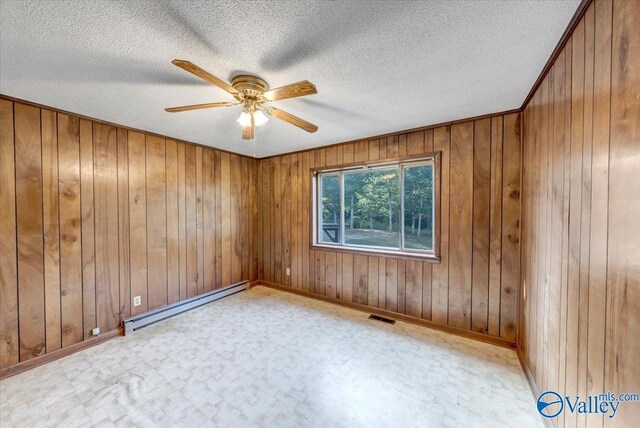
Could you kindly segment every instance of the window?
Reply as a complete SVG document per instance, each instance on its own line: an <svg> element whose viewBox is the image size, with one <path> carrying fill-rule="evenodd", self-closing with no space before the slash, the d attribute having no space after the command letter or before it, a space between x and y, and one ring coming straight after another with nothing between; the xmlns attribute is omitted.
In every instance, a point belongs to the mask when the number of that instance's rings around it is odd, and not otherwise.
<svg viewBox="0 0 640 428"><path fill-rule="evenodd" d="M314 245L350 248L354 250L397 253L401 252L421 256L436 257L436 173L437 157L373 165L364 165L339 169L316 171L314 183L315 206Z"/></svg>

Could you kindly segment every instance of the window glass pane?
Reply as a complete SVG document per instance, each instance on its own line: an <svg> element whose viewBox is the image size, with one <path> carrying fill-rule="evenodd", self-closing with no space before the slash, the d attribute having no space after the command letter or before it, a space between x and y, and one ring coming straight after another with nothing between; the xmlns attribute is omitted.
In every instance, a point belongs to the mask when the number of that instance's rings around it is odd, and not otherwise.
<svg viewBox="0 0 640 428"><path fill-rule="evenodd" d="M405 166L403 171L404 181L404 248L418 250L433 250L433 164L427 164L425 165Z"/></svg>
<svg viewBox="0 0 640 428"><path fill-rule="evenodd" d="M325 243L340 243L340 234L339 220L340 214L340 200L339 179L339 175L321 175L322 202L322 213L320 233L320 237L319 241Z"/></svg>
<svg viewBox="0 0 640 428"><path fill-rule="evenodd" d="M399 213L400 209L399 196L399 168L351 172L344 173L345 243L355 245L392 248L399 249Z"/></svg>

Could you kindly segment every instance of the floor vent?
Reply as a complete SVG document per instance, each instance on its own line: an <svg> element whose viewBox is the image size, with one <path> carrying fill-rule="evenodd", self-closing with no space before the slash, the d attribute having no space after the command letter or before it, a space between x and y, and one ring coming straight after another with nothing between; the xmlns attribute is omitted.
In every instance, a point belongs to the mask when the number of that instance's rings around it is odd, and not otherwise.
<svg viewBox="0 0 640 428"><path fill-rule="evenodd" d="M371 319L387 323L391 324L395 324L396 322L395 320L372 314L369 317L369 319Z"/></svg>
<svg viewBox="0 0 640 428"><path fill-rule="evenodd" d="M136 316L128 318L124 320L124 334L128 335L139 329L176 315L211 302L247 289L249 285L249 281L244 281L216 290L173 304Z"/></svg>

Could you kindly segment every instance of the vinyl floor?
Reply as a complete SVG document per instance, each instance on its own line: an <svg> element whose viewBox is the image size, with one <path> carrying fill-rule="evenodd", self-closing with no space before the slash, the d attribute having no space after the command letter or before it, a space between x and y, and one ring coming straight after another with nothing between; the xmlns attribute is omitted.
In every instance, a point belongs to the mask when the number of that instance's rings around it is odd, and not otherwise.
<svg viewBox="0 0 640 428"><path fill-rule="evenodd" d="M0 426L5 427L55 426L186 427L214 426L233 427L543 427L518 359L514 351L402 322L391 325L368 319L366 313L262 287L255 287L127 335L0 381Z"/></svg>

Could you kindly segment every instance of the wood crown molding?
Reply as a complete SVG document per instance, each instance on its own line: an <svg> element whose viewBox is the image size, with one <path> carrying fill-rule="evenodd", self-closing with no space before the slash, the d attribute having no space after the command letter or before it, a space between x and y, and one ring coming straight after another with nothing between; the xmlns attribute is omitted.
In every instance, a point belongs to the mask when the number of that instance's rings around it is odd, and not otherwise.
<svg viewBox="0 0 640 428"><path fill-rule="evenodd" d="M582 0L546 64L523 102L521 107L514 109L444 122L420 127L407 129L326 145L261 157L253 157L218 148L191 142L176 138L114 123L76 113L40 104L0 93L1 98L70 115L115 127L156 136L167 139L213 149L223 152L251 159L263 160L275 157L300 153L316 149L323 149L358 142L414 132L422 131L455 124L478 120L497 115L504 115L522 112L528 104L538 88L548 73L556 59L570 38L575 28L593 0Z"/></svg>
<svg viewBox="0 0 640 428"><path fill-rule="evenodd" d="M564 32L546 64L545 65L533 86L524 100L520 110L523 111L529 103L537 90L542 83L555 62L557 58L564 48L574 31L576 27L586 12L593 0L582 0L575 13Z"/></svg>
<svg viewBox="0 0 640 428"><path fill-rule="evenodd" d="M2 99L43 109L76 117L80 119L87 120L113 127L157 137L191 145L219 151L225 153L245 158L259 160L259 158L250 156L244 154L232 152L227 150L200 144L144 130L111 122L76 113L45 105L22 99L6 95L0 93L0 99Z"/></svg>
<svg viewBox="0 0 640 428"><path fill-rule="evenodd" d="M466 118L449 121L440 123L402 130L351 140L320 146L303 149L279 154L275 155L271 155L259 158L261 160L273 158L300 153L308 152L313 150L330 148L350 144L371 140L395 136L428 130L446 126L450 126L462 123L471 122L496 116L513 114L522 112L522 108L518 108Z"/></svg>

